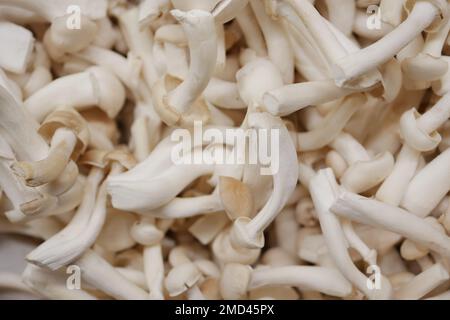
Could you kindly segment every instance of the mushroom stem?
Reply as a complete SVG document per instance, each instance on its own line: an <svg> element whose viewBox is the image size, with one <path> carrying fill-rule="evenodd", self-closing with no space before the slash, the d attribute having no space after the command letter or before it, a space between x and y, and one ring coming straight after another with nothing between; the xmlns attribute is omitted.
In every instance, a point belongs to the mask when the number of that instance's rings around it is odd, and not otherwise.
<svg viewBox="0 0 450 320"><path fill-rule="evenodd" d="M350 36L352 32L353 24L355 17L356 6L355 5L355 1L351 0L344 0L339 2L331 0L324 0L327 6L329 18L329 21L339 29L344 35Z"/></svg>
<svg viewBox="0 0 450 320"><path fill-rule="evenodd" d="M164 286L164 264L161 245L157 244L156 245L148 246L144 248L143 256L144 262L144 271L148 288L150 293L150 299L160 300L164 298L163 290Z"/></svg>
<svg viewBox="0 0 450 320"><path fill-rule="evenodd" d="M352 292L352 286L342 275L338 270L329 268L312 266L285 266L281 267L270 267L258 269L252 271L250 281L248 288L250 290L265 286L282 285L299 287L305 290L317 291L329 295L337 297L344 297L349 296Z"/></svg>
<svg viewBox="0 0 450 320"><path fill-rule="evenodd" d="M200 10L194 10L187 12L183 12L179 10L172 10L171 13L182 25L187 35L189 44L191 58L190 63L189 72L185 80L177 88L170 92L167 98L168 105L180 114L185 114L207 86L209 80L212 76L216 65L217 51L217 36L215 32L215 25L213 16L208 12Z"/></svg>
<svg viewBox="0 0 450 320"><path fill-rule="evenodd" d="M64 16L67 14L67 8L71 5L75 5L79 7L81 11L91 19L96 20L106 16L107 5L107 1L103 0L100 0L94 3L88 1L80 0L38 0L34 1L24 0L1 0L0 4L6 4L11 6L18 7L31 11L44 18L50 22L56 18Z"/></svg>
<svg viewBox="0 0 450 320"><path fill-rule="evenodd" d="M339 136L343 134L342 131L350 119L357 111L361 104L363 104L365 99L363 95L356 95L346 98L341 105L330 112L326 116L319 124L309 131L297 134L297 150L305 152L319 149L331 143L333 145L335 140L339 141Z"/></svg>
<svg viewBox="0 0 450 320"><path fill-rule="evenodd" d="M114 207L123 210L138 212L146 212L161 207L177 196L187 185L200 176L213 172L214 165L202 164L182 165L172 165L161 173L153 178L149 178L143 177L136 179L127 178L128 174L115 176L108 179L108 192L111 196L111 200ZM196 150L193 154L194 158L202 154L202 150ZM191 157L191 153L186 156ZM173 178L178 176L178 180Z"/></svg>
<svg viewBox="0 0 450 320"><path fill-rule="evenodd" d="M27 255L27 260L37 265L55 270L66 264L71 262L80 256L95 241L96 237L101 230L106 212L106 199L105 184L100 188L98 198L96 204L96 196L98 187L103 177L103 173L100 169L94 168L90 172L85 189L85 193L81 204L71 221L65 228ZM90 229L96 229L91 238ZM95 222L99 217L100 223Z"/></svg>
<svg viewBox="0 0 450 320"><path fill-rule="evenodd" d="M155 64L154 66L153 47L153 35L149 28L140 28L138 18L139 12L138 8L134 7L120 13L118 17L120 27L126 42L131 52L141 59L143 64L143 74L146 84L150 89L158 79L158 74Z"/></svg>
<svg viewBox="0 0 450 320"><path fill-rule="evenodd" d="M262 248L264 244L263 232L281 211L285 205L296 186L298 175L298 167L295 147L284 124L278 119L266 113L256 114L249 115L249 125L258 128L264 128L272 130L276 130L279 132L278 143L278 150L274 152L280 152L279 163L276 168L271 170L273 177L273 191L271 196L264 206L253 219L245 217L241 217L235 220L231 238L234 245L250 248ZM260 145L259 148L269 148L269 146Z"/></svg>
<svg viewBox="0 0 450 320"><path fill-rule="evenodd" d="M341 98L348 95L354 90L337 87L332 80L324 80L320 81L304 82L287 85L265 93L263 102L266 109L274 115L285 116L295 112L311 105L317 105Z"/></svg>
<svg viewBox="0 0 450 320"><path fill-rule="evenodd" d="M247 107L241 99L239 92L238 87L236 83L223 80L216 78L211 78L208 84L203 93L203 96L206 100L219 107L227 109L244 109Z"/></svg>
<svg viewBox="0 0 450 320"><path fill-rule="evenodd" d="M450 149L447 149L430 162L412 179L407 188L400 206L421 217L426 217L439 203L450 190L450 172L449 168L450 162Z"/></svg>
<svg viewBox="0 0 450 320"><path fill-rule="evenodd" d="M84 290L69 290L67 287L67 280L65 276L61 274L56 274L49 272L49 271L30 264L28 264L25 269L22 275L23 282L34 291L49 299L85 300L97 300L94 296Z"/></svg>
<svg viewBox="0 0 450 320"><path fill-rule="evenodd" d="M289 84L293 82L294 78L294 57L292 49L288 39L284 31L279 22L275 21L266 13L263 2L258 0L250 0L250 4L263 33L268 51L268 55L270 59L279 69L282 75L284 84Z"/></svg>
<svg viewBox="0 0 450 320"><path fill-rule="evenodd" d="M443 96L432 108L427 111L417 120L419 128L427 133L431 133L439 128L447 121L450 116L450 93Z"/></svg>
<svg viewBox="0 0 450 320"><path fill-rule="evenodd" d="M104 67L111 71L120 79L123 84L136 93L139 80L139 75L141 71L141 62L135 57L129 56L127 60L121 55L113 51L91 45L85 49L74 54L74 56L78 57L96 65Z"/></svg>
<svg viewBox="0 0 450 320"><path fill-rule="evenodd" d="M47 115L62 105L67 105L79 110L86 109L96 105L100 107L109 117L113 118L118 114L124 103L125 99L125 91L122 85L112 72L102 67L92 67L86 71L79 73L68 75L55 80L36 92L24 102L25 106L38 122L42 122Z"/></svg>
<svg viewBox="0 0 450 320"><path fill-rule="evenodd" d="M11 168L17 175L25 179L28 186L36 187L57 179L66 167L68 162L77 142L77 138L72 130L64 128L60 128L55 131L52 139L48 156L43 160L32 162L26 162L24 161L13 164Z"/></svg>
<svg viewBox="0 0 450 320"><path fill-rule="evenodd" d="M34 40L32 33L27 29L13 23L2 21L0 24L0 42L9 44L0 53L0 67L11 72L20 74L25 72L33 50Z"/></svg>
<svg viewBox="0 0 450 320"><path fill-rule="evenodd" d="M115 270L113 266L93 251L89 249L80 259L76 260L75 265L78 265L81 269L82 278L88 283L94 287L119 300L144 300L148 299L148 293L132 283L122 276L119 272Z"/></svg>
<svg viewBox="0 0 450 320"><path fill-rule="evenodd" d="M370 299L385 299L390 297L391 293L391 289L389 283L384 284L379 290L371 290L367 285L367 277L359 271L354 264L348 252L345 235L339 220L329 209L339 196L340 190L336 182L331 169L324 169L319 171L311 181L309 187L312 199L314 203L329 253L334 262L341 273Z"/></svg>
<svg viewBox="0 0 450 320"><path fill-rule="evenodd" d="M448 281L450 277L447 271L440 263L437 263L416 276L410 281L400 287L395 291L394 296L396 299L403 300L417 300L421 298L429 293L434 289L438 287L442 284Z"/></svg>
<svg viewBox="0 0 450 320"><path fill-rule="evenodd" d="M367 198L348 192L343 192L335 201L332 205L330 210L340 216L350 219L359 223L368 224L374 227L382 228L399 234L413 241L424 245L427 247L437 251L450 258L450 238L437 230L423 219L403 209L389 205L379 201Z"/></svg>
<svg viewBox="0 0 450 320"><path fill-rule="evenodd" d="M246 5L240 13L237 14L236 19L241 28L248 46L250 49L254 50L257 55L261 57L267 56L266 44L260 28L250 5Z"/></svg>
<svg viewBox="0 0 450 320"><path fill-rule="evenodd" d="M420 152L405 144L402 148L398 155L393 169L390 175L385 180L377 191L376 196L377 199L391 205L395 206L399 205L410 182L416 172L420 158Z"/></svg>
<svg viewBox="0 0 450 320"><path fill-rule="evenodd" d="M369 265L376 265L377 255L376 250L370 249L362 240L356 232L353 226L353 224L350 220L344 219L342 222L342 226L344 234L350 245L354 249L359 253L365 262Z"/></svg>
<svg viewBox="0 0 450 320"><path fill-rule="evenodd" d="M356 52L352 53L340 58L335 62L334 69L334 77L338 86L345 86L347 82L352 80L376 68L390 59L431 24L439 13L439 9L435 5L430 2L424 1L418 1L415 5L408 18L396 28L381 39L367 47Z"/></svg>

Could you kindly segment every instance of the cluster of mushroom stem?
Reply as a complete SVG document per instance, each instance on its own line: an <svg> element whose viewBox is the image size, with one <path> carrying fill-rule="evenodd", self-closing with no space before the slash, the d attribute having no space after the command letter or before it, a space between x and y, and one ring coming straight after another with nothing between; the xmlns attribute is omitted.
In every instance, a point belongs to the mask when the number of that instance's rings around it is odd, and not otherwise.
<svg viewBox="0 0 450 320"><path fill-rule="evenodd" d="M155 0L124 1L106 0L0 0L0 40L4 44L0 53L0 234L18 234L38 240L36 247L23 258L26 266L21 275L0 270L0 290L18 290L49 299L193 299L450 299L450 55L450 7L446 0ZM80 270L77 290L68 287L68 273ZM252 160L255 152L264 152L270 163ZM198 137L198 127L207 130Z"/></svg>

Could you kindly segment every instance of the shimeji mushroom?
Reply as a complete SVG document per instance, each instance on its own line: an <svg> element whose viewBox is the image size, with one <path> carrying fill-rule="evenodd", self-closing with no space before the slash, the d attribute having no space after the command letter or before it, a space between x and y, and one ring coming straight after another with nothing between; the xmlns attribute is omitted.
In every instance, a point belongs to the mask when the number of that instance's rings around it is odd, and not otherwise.
<svg viewBox="0 0 450 320"><path fill-rule="evenodd" d="M164 299L163 285L164 283L164 264L162 252L161 241L164 236L164 232L156 226L154 219L148 218L144 218L133 225L131 232L132 237L136 240L136 242L144 246L143 253L144 272L145 276L145 282L150 293L149 298L152 299Z"/></svg>
<svg viewBox="0 0 450 320"><path fill-rule="evenodd" d="M81 271L82 279L92 286L112 297L121 300L143 300L147 299L148 293L131 282L124 277L110 264L99 255L89 249L77 260L74 264L80 267Z"/></svg>
<svg viewBox="0 0 450 320"><path fill-rule="evenodd" d="M249 283L249 290L263 286L272 285L285 285L298 287L303 290L320 292L331 296L342 297L349 296L352 292L352 286L342 275L338 270L330 268L313 266L294 266L272 267L267 267L263 266L252 271Z"/></svg>
<svg viewBox="0 0 450 320"><path fill-rule="evenodd" d="M428 215L438 204L448 192L450 188L447 177L447 168L450 155L450 149L447 149L428 164L414 176L405 191L404 197L401 202L401 206L413 213L419 216L424 217ZM429 191L429 187L433 189L433 191Z"/></svg>
<svg viewBox="0 0 450 320"><path fill-rule="evenodd" d="M18 162L12 165L12 170L18 175L24 178L28 186L39 186L57 179L58 177L66 168L70 159L77 160L78 156L84 152L87 146L89 138L89 132L85 120L75 111L71 109L57 109L46 118L39 129L40 134L50 143L50 147L47 158L33 162Z"/></svg>
<svg viewBox="0 0 450 320"><path fill-rule="evenodd" d="M54 270L71 262L78 257L94 243L103 226L106 215L107 198L106 187L106 182L100 183L104 176L103 169L94 167L90 171L85 188L85 192L81 205L69 224L62 230L53 237L42 244L27 256L27 260L35 264L47 267ZM119 173L123 170L122 164L113 160L121 157L112 152L104 157L111 160L111 167L108 176L113 176Z"/></svg>
<svg viewBox="0 0 450 320"><path fill-rule="evenodd" d="M433 107L421 116L418 113L415 109L411 109L403 114L400 120L400 126L401 134L405 141L399 154L393 171L380 188L377 193L377 198L385 202L395 205L399 205L403 198L410 182L413 178L416 172L421 153L422 152L430 151L437 147L441 139L440 134L436 131L447 121L449 111L448 106L448 96L446 93Z"/></svg>
<svg viewBox="0 0 450 320"><path fill-rule="evenodd" d="M392 289L387 279L383 278L381 288L374 290L370 289L367 285L367 279L365 275L359 271L353 263L348 252L345 235L338 217L334 213L330 211L330 208L339 196L341 191L335 180L331 169L326 169L318 172L312 180L310 184L310 192L315 205L318 216L329 252L339 271L352 283L369 298L374 299L389 299L392 293Z"/></svg>
<svg viewBox="0 0 450 320"><path fill-rule="evenodd" d="M308 0L289 0L289 2L308 29L317 49L319 50L325 59L326 66L328 72L333 71L334 66L339 60L344 58L349 55L353 54L354 50L354 46L351 46L351 52L348 44L349 40L344 36L345 40L345 44L336 36L341 31L333 32L333 26L325 20ZM347 85L351 88L362 89L371 87L381 78L377 71L371 70L364 78L356 79Z"/></svg>
<svg viewBox="0 0 450 320"><path fill-rule="evenodd" d="M250 4L252 8L263 34L268 52L268 56L270 59L279 69L282 75L283 81L285 84L289 84L293 82L294 74L294 56L288 39L284 31L279 22L275 21L265 13L263 1L250 0Z"/></svg>
<svg viewBox="0 0 450 320"><path fill-rule="evenodd" d="M33 293L33 292L28 286L23 283L21 276L14 273L6 272L0 272L0 290L8 290L21 291L27 293Z"/></svg>
<svg viewBox="0 0 450 320"><path fill-rule="evenodd" d="M229 263L224 266L221 279L220 288L223 298L228 299L241 299L246 297L248 291L267 286L295 286L307 291L318 291L332 296L343 297L349 296L352 292L352 285L335 269L322 267L300 266L289 266L291 265L277 267L267 266L262 266L258 267L253 270L250 266L236 263Z"/></svg>
<svg viewBox="0 0 450 320"><path fill-rule="evenodd" d="M30 236L41 243L24 258L28 263L20 286L18 275L6 280L0 271L0 285L29 290L40 297L54 299L395 299L448 299L450 243L449 169L450 145L448 2L443 0L142 0L137 2L69 0L0 0L0 37L7 45L0 55L0 215L0 234ZM68 291L64 267L71 264L81 267L82 289ZM175 139L180 129L191 136L200 122L209 132L187 146ZM248 132L277 131L274 139L250 139ZM233 134L248 130L243 141L229 141L228 134ZM250 161L256 151L267 151L260 163ZM225 140L207 140L211 129Z"/></svg>
<svg viewBox="0 0 450 320"><path fill-rule="evenodd" d="M170 0L159 0L155 1L149 0L145 0L140 2L139 7L139 25L143 28L149 25L150 23L159 18L163 15L168 12L170 4Z"/></svg>
<svg viewBox="0 0 450 320"><path fill-rule="evenodd" d="M206 87L210 78L213 74L216 63L217 51L217 37L215 33L210 31L215 29L214 17L208 12L200 10L193 10L186 12L179 10L174 10L170 12L182 25L186 33L188 39L190 52L190 61L189 72L185 80L174 89L170 91L166 88L167 92L160 103L156 103L157 109L163 121L170 123L178 122L179 118L186 114L192 106L195 101ZM167 115L170 115L168 119Z"/></svg>
<svg viewBox="0 0 450 320"><path fill-rule="evenodd" d="M101 67L93 67L80 73L64 76L53 81L46 86L37 91L24 102L26 108L34 117L37 121L42 122L46 116L58 107L63 106L69 106L79 110L86 109L93 106L97 106L105 112L109 117L114 118L120 111L124 103L125 97L125 91L122 85L114 74L110 71Z"/></svg>
<svg viewBox="0 0 450 320"><path fill-rule="evenodd" d="M10 167L14 165L16 160L29 161L38 161L46 158L49 152L49 148L44 139L37 133L38 125L20 104L8 93L4 87L0 87L1 97L3 102L1 110L2 114L2 146L3 152L2 163L5 167L2 175L5 185L1 184L14 206L7 213L8 218L15 221L23 219L27 215L37 217L42 214L47 215L59 205L69 211L79 204L78 192L80 185L76 183L76 168L72 165L67 166L66 174L63 174L48 185L37 188L27 188L24 181L16 177Z"/></svg>
<svg viewBox="0 0 450 320"><path fill-rule="evenodd" d="M33 51L34 41L32 33L27 29L15 24L4 21L0 23L0 42L9 44L0 54L0 67L8 71L16 73L24 73L29 62Z"/></svg>
<svg viewBox="0 0 450 320"><path fill-rule="evenodd" d="M156 209L166 204L173 199L188 185L198 177L212 173L214 169L214 164L186 165L188 164L174 165L168 165L167 167L152 176L149 172L144 176L135 175L134 171L132 170L125 174L112 177L108 179L108 192L111 196L112 203L115 208L137 212L147 212L151 210ZM195 150L184 156L187 158L203 156L203 150ZM136 167L135 173L140 171L142 167ZM170 161L170 157L167 161Z"/></svg>
<svg viewBox="0 0 450 320"><path fill-rule="evenodd" d="M428 28L437 28L442 21L448 19L447 5L447 1L407 1L408 8L410 9L410 13L407 19L384 37L367 47L358 51L339 58L339 60L335 61L334 70L336 83L341 86L345 86L359 77L379 66L391 58L423 31Z"/></svg>
<svg viewBox="0 0 450 320"><path fill-rule="evenodd" d="M249 117L249 126L256 128L265 128L279 131L278 143L278 147L280 154L279 163L273 172L273 191L270 197L262 209L252 219L244 217L240 217L234 221L233 229L231 235L231 240L235 245L246 247L250 249L261 248L264 246L264 241L263 232L282 209L288 200L289 197L296 187L298 175L293 175L298 169L295 149L288 132L282 123L277 119L266 113L252 114ZM258 148L268 148L268 146L259 145Z"/></svg>
<svg viewBox="0 0 450 320"><path fill-rule="evenodd" d="M199 284L202 280L203 276L201 271L197 266L190 258L183 248L176 247L169 253L169 261L173 267L166 276L164 283L166 289L171 297L186 293L190 300L203 300L205 299L201 291L198 287Z"/></svg>
<svg viewBox="0 0 450 320"><path fill-rule="evenodd" d="M250 6L245 6L242 11L237 14L236 19L241 28L248 46L251 49L255 51L258 55L262 57L267 55L267 50L263 35L252 9Z"/></svg>
<svg viewBox="0 0 450 320"><path fill-rule="evenodd" d="M450 29L450 19L448 19L446 23L435 33L430 33L428 34L422 51L417 56L405 59L402 64L403 71L410 79L418 81L433 81L438 79L445 74L448 68L448 64L441 59L442 50Z"/></svg>
<svg viewBox="0 0 450 320"><path fill-rule="evenodd" d="M339 215L358 222L384 228L402 235L416 242L424 245L448 257L450 254L450 238L444 233L437 230L423 219L403 209L389 205L379 201L367 198L348 192L344 192L336 198L331 207L331 211Z"/></svg>

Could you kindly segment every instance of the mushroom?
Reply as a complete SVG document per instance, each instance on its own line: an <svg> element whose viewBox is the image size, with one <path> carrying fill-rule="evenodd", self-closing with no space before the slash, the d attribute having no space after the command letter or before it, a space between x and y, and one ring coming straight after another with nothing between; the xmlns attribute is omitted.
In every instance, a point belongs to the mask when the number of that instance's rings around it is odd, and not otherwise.
<svg viewBox="0 0 450 320"><path fill-rule="evenodd" d="M331 207L331 211L339 215L358 222L369 224L376 227L381 227L400 234L418 243L424 244L426 246L441 253L446 256L450 255L450 238L436 229L421 218L403 209L389 205L379 201L367 198L348 192L343 192L335 201Z"/></svg>
<svg viewBox="0 0 450 320"><path fill-rule="evenodd" d="M190 109L195 101L206 87L213 73L216 62L217 52L217 39L215 33L209 31L215 28L213 16L208 12L200 10L193 10L186 12L178 10L174 10L170 12L182 25L186 33L189 43L191 62L190 60L189 72L185 80L173 90L169 92L163 98L162 104L157 102L157 109L163 121L170 121L164 115L162 110L166 110L176 118L176 121Z"/></svg>
<svg viewBox="0 0 450 320"><path fill-rule="evenodd" d="M349 296L352 292L352 285L342 276L340 272L335 269L322 267L306 266L285 266L283 267L261 267L261 269L256 269L251 272L251 277L248 286L250 290L263 286L271 285L288 285L302 288L302 290L313 291L317 291L331 296L342 297Z"/></svg>
<svg viewBox="0 0 450 320"><path fill-rule="evenodd" d="M367 285L367 277L359 271L353 263L347 250L345 235L339 220L329 209L338 198L341 191L335 180L331 169L325 169L318 172L316 176L311 181L310 188L311 196L314 202L318 216L329 252L339 271L352 283L369 298L374 299L390 298L392 289L388 281L384 281L382 287L372 291Z"/></svg>
<svg viewBox="0 0 450 320"><path fill-rule="evenodd" d="M120 111L123 105L125 98L125 92L123 87L113 73L106 69L101 67L93 67L85 71L77 74L70 75L56 79L46 86L36 92L24 102L26 108L34 117L38 122L42 122L46 116L58 107L65 104L78 110L86 109L92 106L97 106L103 110L109 117L114 118ZM74 88L77 88L77 92L73 92Z"/></svg>
<svg viewBox="0 0 450 320"><path fill-rule="evenodd" d="M57 179L60 174L65 171L71 158L76 161L79 155L84 152L87 146L89 138L89 132L85 120L75 111L71 109L57 109L46 118L39 129L39 133L48 141L50 141L50 147L47 157L39 161L29 162L21 161L12 165L12 169L16 174L24 179L29 186L39 186Z"/></svg>
<svg viewBox="0 0 450 320"><path fill-rule="evenodd" d="M158 300L261 299L447 299L450 264L449 148L450 144L448 4L446 0L145 0L135 1L35 0L0 0L0 38L6 45L0 57L0 234L30 237L38 246L23 258L28 263L22 277L0 272L0 287L11 287L50 299L153 299ZM83 282L79 290L69 290L66 274L78 269Z"/></svg>
<svg viewBox="0 0 450 320"><path fill-rule="evenodd" d="M110 264L100 256L93 251L89 249L74 263L80 267L83 280L90 284L92 286L112 297L122 300L143 300L147 299L148 293L129 281L124 277Z"/></svg>
<svg viewBox="0 0 450 320"><path fill-rule="evenodd" d="M447 3L443 1L432 2L428 1L407 1L408 8L412 8L407 19L384 37L367 47L358 51L342 57L336 61L333 67L334 75L337 85L342 86L346 86L349 82L362 75L374 69L391 58L423 31L428 28L433 27L447 17Z"/></svg>
<svg viewBox="0 0 450 320"><path fill-rule="evenodd" d="M415 300L420 299L435 288L444 283L450 278L447 271L441 264L437 263L428 269L419 274L405 284L401 286L396 290L394 295L396 299Z"/></svg>
<svg viewBox="0 0 450 320"><path fill-rule="evenodd" d="M279 69L285 84L289 84L293 82L294 72L294 61L292 49L283 29L278 22L272 20L265 12L263 3L260 1L250 0L250 4L252 8L263 34L265 40L269 58Z"/></svg>
<svg viewBox="0 0 450 320"><path fill-rule="evenodd" d="M27 256L28 261L41 266L46 266L51 269L54 270L73 261L85 252L95 241L101 230L105 220L107 203L106 182L100 183L104 176L102 168L92 168L88 176L82 203L69 224L57 234L42 244ZM123 167L120 163L113 162L108 176L113 176L121 172Z"/></svg>
<svg viewBox="0 0 450 320"><path fill-rule="evenodd" d="M34 41L32 33L27 29L13 23L2 21L0 24L0 42L10 44L0 53L0 67L8 71L16 73L24 73L30 60L33 49Z"/></svg>
<svg viewBox="0 0 450 320"><path fill-rule="evenodd" d="M298 173L294 175L298 169L295 148L284 125L277 119L265 113L259 114L251 114L249 117L249 125L258 128L266 128L279 131L279 141L280 145L278 146L280 153L279 160L280 162L277 168L270 168L273 175L273 192L266 204L253 219L245 217L240 217L234 221L233 228L231 235L231 240L235 245L246 247L250 249L261 248L264 246L264 241L263 232L285 205L289 197L296 187Z"/></svg>
<svg viewBox="0 0 450 320"><path fill-rule="evenodd" d="M249 48L253 50L258 56L263 57L267 55L267 50L265 41L261 30L259 26L254 13L250 5L247 5L237 14L236 19L241 28L245 39Z"/></svg>

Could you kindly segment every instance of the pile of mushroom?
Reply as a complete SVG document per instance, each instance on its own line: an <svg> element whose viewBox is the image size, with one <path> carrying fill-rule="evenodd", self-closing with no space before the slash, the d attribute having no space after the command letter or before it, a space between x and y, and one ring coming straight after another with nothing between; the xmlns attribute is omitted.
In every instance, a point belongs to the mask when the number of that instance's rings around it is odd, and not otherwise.
<svg viewBox="0 0 450 320"><path fill-rule="evenodd" d="M22 290L51 299L450 299L450 6L446 0L13 0L0 1L0 234L19 234L36 240L36 246L24 259L27 265L21 276L0 271L0 289ZM214 161L174 163L173 155L182 145L172 137L181 131L192 134L199 125L219 133L243 130L276 131L277 170L265 175L262 163L250 163L248 151L239 149L236 142L215 140L204 136L189 148L183 148L183 158L204 159L213 151L229 157L238 149L240 162L222 164ZM68 278L75 269L81 270L78 288L68 286ZM270 149L269 140L257 139L256 149Z"/></svg>

